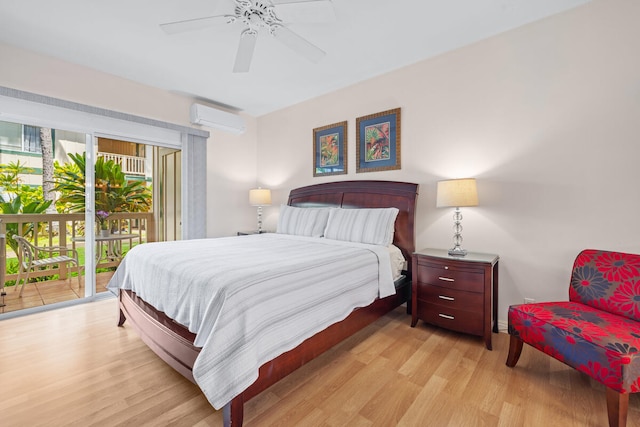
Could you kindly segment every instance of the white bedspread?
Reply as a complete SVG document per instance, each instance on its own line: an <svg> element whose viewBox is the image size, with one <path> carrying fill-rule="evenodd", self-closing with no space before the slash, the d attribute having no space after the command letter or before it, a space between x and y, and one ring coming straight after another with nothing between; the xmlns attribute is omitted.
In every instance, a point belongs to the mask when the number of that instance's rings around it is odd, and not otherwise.
<svg viewBox="0 0 640 427"><path fill-rule="evenodd" d="M395 294L387 248L333 240L274 234L144 244L134 247L126 256L107 286L115 294L119 288L133 290L143 299L196 334L195 345L202 348L193 368L194 378L212 405L219 409L256 380L261 365L298 345L306 339L348 316L354 308L368 305L378 297Z"/></svg>

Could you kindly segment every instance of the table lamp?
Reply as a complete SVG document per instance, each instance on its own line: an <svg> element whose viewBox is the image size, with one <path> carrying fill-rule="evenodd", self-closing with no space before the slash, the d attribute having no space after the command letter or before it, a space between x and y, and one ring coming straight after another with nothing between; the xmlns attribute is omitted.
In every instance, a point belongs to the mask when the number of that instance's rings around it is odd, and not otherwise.
<svg viewBox="0 0 640 427"><path fill-rule="evenodd" d="M268 189L264 189L260 187L256 189L251 189L249 193L249 200L251 205L257 207L257 213L258 233L262 233L262 207L265 206L271 205L271 191Z"/></svg>
<svg viewBox="0 0 640 427"><path fill-rule="evenodd" d="M437 200L436 207L455 207L454 220L454 235L453 239L454 243L454 247L448 251L448 255L459 256L465 256L468 252L461 247L462 240L462 229L461 222L463 218L461 214L460 207L478 206L478 197L477 193L476 180L472 178L459 179L445 180L437 182Z"/></svg>

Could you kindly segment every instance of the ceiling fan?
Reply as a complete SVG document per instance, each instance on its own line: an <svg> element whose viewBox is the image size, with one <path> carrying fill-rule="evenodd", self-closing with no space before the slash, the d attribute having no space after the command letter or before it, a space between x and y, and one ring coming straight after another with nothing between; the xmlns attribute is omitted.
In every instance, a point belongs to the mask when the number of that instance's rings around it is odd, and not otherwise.
<svg viewBox="0 0 640 427"><path fill-rule="evenodd" d="M218 15L160 24L161 29L168 34L172 34L194 30L212 26L222 23L228 24L241 23L245 28L241 33L233 70L234 73L248 72L251 64L259 30L266 29L270 35L294 51L313 62L319 62L326 53L318 47L288 28L285 23L292 22L331 22L335 20L331 0L226 0L233 3L235 7L233 15Z"/></svg>

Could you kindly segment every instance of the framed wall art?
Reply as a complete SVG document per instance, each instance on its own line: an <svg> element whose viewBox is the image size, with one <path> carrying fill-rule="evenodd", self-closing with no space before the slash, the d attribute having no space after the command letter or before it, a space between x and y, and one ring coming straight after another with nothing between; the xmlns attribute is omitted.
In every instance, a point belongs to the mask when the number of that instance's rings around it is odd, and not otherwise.
<svg viewBox="0 0 640 427"><path fill-rule="evenodd" d="M313 176L323 176L347 174L347 121L321 127L313 130Z"/></svg>
<svg viewBox="0 0 640 427"><path fill-rule="evenodd" d="M401 169L401 108L391 110L356 118L356 157L356 173Z"/></svg>

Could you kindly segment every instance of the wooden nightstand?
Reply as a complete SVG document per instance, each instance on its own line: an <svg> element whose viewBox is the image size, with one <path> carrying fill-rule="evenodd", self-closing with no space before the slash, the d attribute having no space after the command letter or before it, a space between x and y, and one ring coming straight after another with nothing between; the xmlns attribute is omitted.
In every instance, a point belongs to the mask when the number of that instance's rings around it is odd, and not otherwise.
<svg viewBox="0 0 640 427"><path fill-rule="evenodd" d="M412 309L412 319L411 326L414 327L419 319L438 326L457 331L484 337L486 348L492 350L491 336L493 320L493 332L498 332L497 321L498 289L498 255L469 252L465 257L449 256L447 250L433 249L424 249L413 253Z"/></svg>

